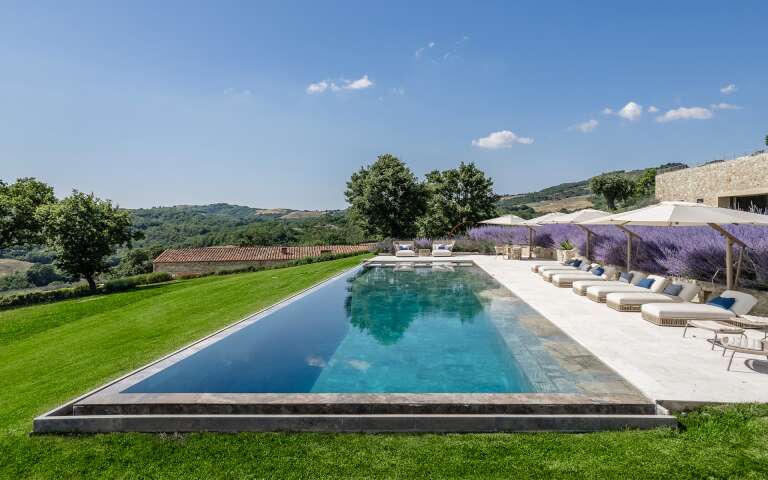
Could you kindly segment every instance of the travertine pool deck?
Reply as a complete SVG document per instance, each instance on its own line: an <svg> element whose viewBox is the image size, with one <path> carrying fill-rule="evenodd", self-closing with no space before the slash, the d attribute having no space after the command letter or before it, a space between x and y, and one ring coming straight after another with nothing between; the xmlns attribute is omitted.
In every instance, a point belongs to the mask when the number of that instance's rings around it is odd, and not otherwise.
<svg viewBox="0 0 768 480"><path fill-rule="evenodd" d="M729 359L721 356L721 350L711 350L711 332L689 328L687 338L682 338L682 328L657 326L643 320L639 313L618 312L573 293L571 288L559 288L545 281L530 269L532 262L544 263L548 261L508 260L496 256L473 255L452 257L452 261L472 261L596 356L620 374L649 398L673 409L685 408L701 403L768 402L768 362L765 357L737 353L730 371L725 371ZM430 257L402 258L381 255L371 261L384 261L429 262ZM750 336L762 339L762 333L749 331Z"/></svg>

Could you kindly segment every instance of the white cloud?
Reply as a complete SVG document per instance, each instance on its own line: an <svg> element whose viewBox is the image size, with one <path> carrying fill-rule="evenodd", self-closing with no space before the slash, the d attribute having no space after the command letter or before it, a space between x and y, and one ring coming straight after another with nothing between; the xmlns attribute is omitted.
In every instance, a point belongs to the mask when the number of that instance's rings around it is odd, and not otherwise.
<svg viewBox="0 0 768 480"><path fill-rule="evenodd" d="M612 109L608 107L607 107L603 109L602 112L605 115L610 115L614 113Z"/></svg>
<svg viewBox="0 0 768 480"><path fill-rule="evenodd" d="M718 110L737 110L742 108L740 106L727 103L721 103L723 102L716 104L712 104L709 106L713 109Z"/></svg>
<svg viewBox="0 0 768 480"><path fill-rule="evenodd" d="M310 84L306 89L307 94L316 94L321 93L325 91L329 88L329 83L324 80L319 82Z"/></svg>
<svg viewBox="0 0 768 480"><path fill-rule="evenodd" d="M574 125L570 126L567 130L572 131L577 130L583 133L587 133L591 132L595 130L599 123L596 119L590 119L590 120Z"/></svg>
<svg viewBox="0 0 768 480"><path fill-rule="evenodd" d="M685 120L689 119L704 120L712 118L713 116L712 112L708 109L701 107L681 107L676 109L670 110L663 115L657 117L656 121L661 123L678 120Z"/></svg>
<svg viewBox="0 0 768 480"><path fill-rule="evenodd" d="M494 132L485 137L480 138L472 141L472 145L480 148L491 149L509 148L514 144L521 144L528 145L534 143L534 139L527 137L521 137L510 131L504 130L502 131Z"/></svg>
<svg viewBox="0 0 768 480"><path fill-rule="evenodd" d="M642 114L642 106L633 101L630 101L622 108L617 112L617 115L630 121L634 121L640 118Z"/></svg>
<svg viewBox="0 0 768 480"><path fill-rule="evenodd" d="M652 113L656 113L660 110L657 107L652 105L653 106L651 106L647 108L647 112Z"/></svg>
<svg viewBox="0 0 768 480"><path fill-rule="evenodd" d="M720 91L723 94L728 95L737 91L738 91L738 87L735 84L731 83L721 88Z"/></svg>
<svg viewBox="0 0 768 480"><path fill-rule="evenodd" d="M413 55L417 58L421 57L425 52L426 50L434 48L436 44L434 41L430 41L427 45L428 46L418 48Z"/></svg>
<svg viewBox="0 0 768 480"><path fill-rule="evenodd" d="M344 81L347 83L341 88L351 90L356 90L365 89L370 87L374 85L374 82L368 78L368 75L362 75L364 76L356 80L350 81Z"/></svg>
<svg viewBox="0 0 768 480"><path fill-rule="evenodd" d="M369 79L368 75L362 75L364 76L356 80L342 80L343 84L341 86L334 82L327 80L323 80L319 82L310 84L306 89L306 94L319 94L329 90L335 92L343 90L359 90L368 88L374 86L374 80Z"/></svg>

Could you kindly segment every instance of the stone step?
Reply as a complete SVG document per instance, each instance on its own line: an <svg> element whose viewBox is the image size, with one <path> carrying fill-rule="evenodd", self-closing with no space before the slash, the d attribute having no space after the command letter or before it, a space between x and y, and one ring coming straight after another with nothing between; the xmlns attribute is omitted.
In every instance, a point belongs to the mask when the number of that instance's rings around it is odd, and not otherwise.
<svg viewBox="0 0 768 480"><path fill-rule="evenodd" d="M135 432L159 433L164 432L278 432L363 432L367 433L404 432L420 433L437 432L589 432L630 428L643 429L662 427L676 428L677 422L674 416L657 414L653 415L539 415L533 414L511 415L413 414L395 414L391 415L93 415L47 416L35 418L34 433L80 433Z"/></svg>

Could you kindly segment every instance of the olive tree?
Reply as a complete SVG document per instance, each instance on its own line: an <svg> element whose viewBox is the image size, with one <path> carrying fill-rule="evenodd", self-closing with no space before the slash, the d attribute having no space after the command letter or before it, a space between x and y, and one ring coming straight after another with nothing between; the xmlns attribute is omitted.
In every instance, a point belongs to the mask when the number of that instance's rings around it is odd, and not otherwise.
<svg viewBox="0 0 768 480"><path fill-rule="evenodd" d="M631 197L634 190L634 184L626 175L619 173L606 173L592 178L589 182L589 188L593 193L603 196L609 209L616 210L616 202L625 200Z"/></svg>
<svg viewBox="0 0 768 480"><path fill-rule="evenodd" d="M132 240L141 238L141 233L133 231L131 214L112 205L111 201L99 199L92 194L86 194L75 190L70 196L57 203L44 206L38 209L38 220L43 224L43 232L46 242L56 253L55 262L59 269L75 277L85 279L92 290L96 288L95 278L98 274L106 272L111 268L106 258L114 254L118 246L126 245L130 246Z"/></svg>
<svg viewBox="0 0 768 480"><path fill-rule="evenodd" d="M424 212L424 189L410 169L395 156L389 154L379 155L377 161L353 174L347 184L345 195L350 207L349 213L352 220L361 227L366 234L393 238L414 236L416 219Z"/></svg>

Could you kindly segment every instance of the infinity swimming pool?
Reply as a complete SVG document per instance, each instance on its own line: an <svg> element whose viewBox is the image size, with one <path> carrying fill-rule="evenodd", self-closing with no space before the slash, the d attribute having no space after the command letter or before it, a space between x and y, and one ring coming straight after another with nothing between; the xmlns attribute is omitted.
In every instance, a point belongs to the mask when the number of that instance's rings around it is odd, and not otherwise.
<svg viewBox="0 0 768 480"><path fill-rule="evenodd" d="M568 373L541 345L541 339L525 324L549 322L476 266L441 268L437 266L404 270L380 267L361 269L344 275L264 316L256 321L126 389L122 393L503 393L578 391Z"/></svg>
<svg viewBox="0 0 768 480"><path fill-rule="evenodd" d="M554 430L578 431L635 426L645 428L675 421L673 417L656 417L655 405L578 343L470 261L425 263L424 268L385 260L354 269L232 325L34 419L36 432L193 431L524 431Z"/></svg>
<svg viewBox="0 0 768 480"><path fill-rule="evenodd" d="M392 393L396 392L425 393L459 392L464 393L537 392L500 332L500 327L516 322L520 313L533 314L531 310L482 270L474 267L425 268L398 271L393 268L369 268L349 273L267 315L255 322L127 389L124 393L171 393L194 392L237 393Z"/></svg>

